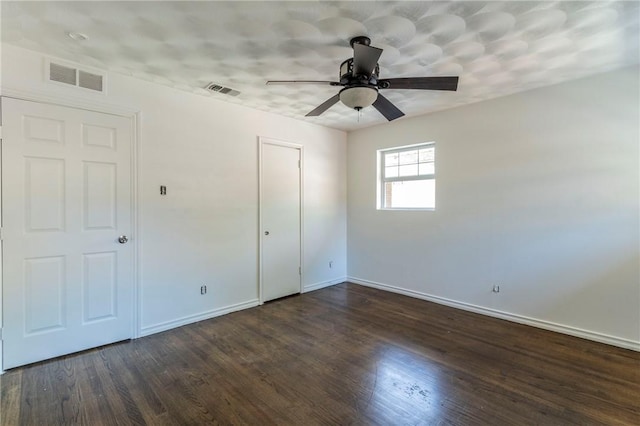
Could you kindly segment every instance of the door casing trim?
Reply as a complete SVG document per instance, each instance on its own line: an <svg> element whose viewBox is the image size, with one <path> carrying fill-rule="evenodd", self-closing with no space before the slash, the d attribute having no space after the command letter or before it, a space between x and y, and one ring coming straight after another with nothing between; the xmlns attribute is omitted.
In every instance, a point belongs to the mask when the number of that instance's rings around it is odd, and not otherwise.
<svg viewBox="0 0 640 426"><path fill-rule="evenodd" d="M262 192L263 186L262 176L263 166L263 145L267 144L297 149L300 151L299 183L300 187L300 231L300 293L303 292L304 284L304 205L304 146L300 144L262 136L258 136L257 140L258 150L258 278L258 300L260 305L264 304L263 295L263 249L262 238L264 231L262 217L262 210L263 196Z"/></svg>

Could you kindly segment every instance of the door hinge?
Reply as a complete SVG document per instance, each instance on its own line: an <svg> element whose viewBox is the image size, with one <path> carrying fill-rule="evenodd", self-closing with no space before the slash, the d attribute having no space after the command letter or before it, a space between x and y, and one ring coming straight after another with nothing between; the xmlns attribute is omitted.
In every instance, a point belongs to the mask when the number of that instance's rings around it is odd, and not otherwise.
<svg viewBox="0 0 640 426"><path fill-rule="evenodd" d="M299 275L301 275L301 267L299 267Z"/></svg>
<svg viewBox="0 0 640 426"><path fill-rule="evenodd" d="M301 162L302 161L298 160L298 168L301 168Z"/></svg>
<svg viewBox="0 0 640 426"><path fill-rule="evenodd" d="M3 241L4 239L4 231L2 227L0 227L0 241Z"/></svg>
<svg viewBox="0 0 640 426"><path fill-rule="evenodd" d="M0 341L3 340L2 335L3 328L0 328Z"/></svg>

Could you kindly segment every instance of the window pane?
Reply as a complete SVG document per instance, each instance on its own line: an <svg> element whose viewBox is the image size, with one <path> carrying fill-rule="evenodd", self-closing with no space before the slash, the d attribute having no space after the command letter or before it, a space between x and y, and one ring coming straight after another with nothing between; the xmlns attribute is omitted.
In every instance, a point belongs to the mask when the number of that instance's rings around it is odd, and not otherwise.
<svg viewBox="0 0 640 426"><path fill-rule="evenodd" d="M399 165L398 164L398 160L399 154L397 153L393 153L389 154L385 154L385 166Z"/></svg>
<svg viewBox="0 0 640 426"><path fill-rule="evenodd" d="M425 175L434 174L435 172L435 167L433 162L428 162L430 163L420 163L419 166L419 174L421 175Z"/></svg>
<svg viewBox="0 0 640 426"><path fill-rule="evenodd" d="M418 162L418 153L417 149L412 151L405 151L400 153L399 160L399 164L402 165L409 164L413 164Z"/></svg>
<svg viewBox="0 0 640 426"><path fill-rule="evenodd" d="M383 149L378 151L380 163L378 165L381 175L377 188L383 192L378 197L380 203L377 208L404 209L435 209L435 146L432 142L417 145L400 147L389 150Z"/></svg>
<svg viewBox="0 0 640 426"><path fill-rule="evenodd" d="M416 176L418 173L418 164L411 164L409 165L403 165L399 166L399 176Z"/></svg>
<svg viewBox="0 0 640 426"><path fill-rule="evenodd" d="M426 180L391 182L385 184L384 208L435 208L435 179L428 179Z"/></svg>
<svg viewBox="0 0 640 426"><path fill-rule="evenodd" d="M434 161L434 157L435 151L434 147L429 147L431 148L425 148L420 150L419 153L419 161L422 162L432 162Z"/></svg>
<svg viewBox="0 0 640 426"><path fill-rule="evenodd" d="M388 178L394 177L398 177L398 168L397 166L393 166L391 167L386 167L385 170L385 177Z"/></svg>

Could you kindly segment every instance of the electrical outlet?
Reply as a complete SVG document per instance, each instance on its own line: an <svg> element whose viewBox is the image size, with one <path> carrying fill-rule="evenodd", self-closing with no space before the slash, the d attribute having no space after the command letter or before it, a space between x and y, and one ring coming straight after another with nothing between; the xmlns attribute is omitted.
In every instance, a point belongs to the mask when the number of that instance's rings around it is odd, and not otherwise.
<svg viewBox="0 0 640 426"><path fill-rule="evenodd" d="M207 287L206 285L202 285L200 289L201 295L203 295L207 293Z"/></svg>
<svg viewBox="0 0 640 426"><path fill-rule="evenodd" d="M329 261L329 268L331 269L333 266L333 261Z"/></svg>
<svg viewBox="0 0 640 426"><path fill-rule="evenodd" d="M497 293L501 292L500 291L500 286L498 285L494 285L492 289L492 292Z"/></svg>

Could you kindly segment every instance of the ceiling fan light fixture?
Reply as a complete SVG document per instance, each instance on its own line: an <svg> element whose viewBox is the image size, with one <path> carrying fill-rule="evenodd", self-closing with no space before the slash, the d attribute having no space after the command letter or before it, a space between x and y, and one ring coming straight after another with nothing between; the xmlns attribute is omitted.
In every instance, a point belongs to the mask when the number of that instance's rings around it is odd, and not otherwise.
<svg viewBox="0 0 640 426"><path fill-rule="evenodd" d="M358 110L372 105L376 100L378 96L378 91L375 87L359 86L357 87L348 87L341 90L339 94L340 100L341 102L350 108Z"/></svg>

